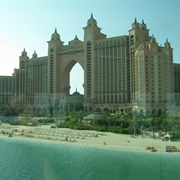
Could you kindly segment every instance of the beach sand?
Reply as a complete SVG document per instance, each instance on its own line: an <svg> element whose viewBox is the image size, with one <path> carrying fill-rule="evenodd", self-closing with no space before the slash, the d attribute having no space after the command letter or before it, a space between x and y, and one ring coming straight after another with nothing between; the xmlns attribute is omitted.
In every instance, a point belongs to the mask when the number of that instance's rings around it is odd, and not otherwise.
<svg viewBox="0 0 180 180"><path fill-rule="evenodd" d="M50 125L37 126L35 127L21 126L1 125L0 128L0 137L9 136L9 135L12 131L14 132L12 136L12 138L21 138L29 140L44 141L48 141L58 143L69 143L77 145L91 146L95 147L108 148L125 149L130 150L138 150L149 151L145 149L147 148L145 147L154 147L157 151L164 152L167 145L174 146L180 149L180 143L178 142L172 142L162 141L162 138L156 137L157 138L152 138L152 133L146 133L144 139L141 135L134 137L130 135L118 134L107 132L102 132L83 130L73 130L65 128L50 128Z"/></svg>

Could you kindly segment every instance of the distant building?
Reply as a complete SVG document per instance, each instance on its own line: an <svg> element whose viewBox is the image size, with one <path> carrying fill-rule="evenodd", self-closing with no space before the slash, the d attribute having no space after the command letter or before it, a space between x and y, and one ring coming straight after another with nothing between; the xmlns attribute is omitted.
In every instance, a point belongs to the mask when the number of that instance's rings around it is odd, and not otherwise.
<svg viewBox="0 0 180 180"><path fill-rule="evenodd" d="M58 106L62 110L70 110L78 104L82 104L85 111L101 111L108 110L111 112L128 112L132 110L136 110L144 114L170 112L179 105L180 83L180 64L173 64L173 50L167 38L163 46L158 44L154 36L149 36L149 30L144 22L138 23L136 19L134 21L128 35L124 35L108 38L105 34L101 33L101 28L98 27L97 23L92 14L84 29L84 41L79 40L77 36L65 46L56 29L48 43L48 55L43 57L38 57L35 51L30 59L24 49L19 59L19 69L15 69L12 77L0 77L0 104L4 106L13 105L17 108L36 108L40 109L54 106ZM76 63L80 64L84 71L84 96L75 96L77 93L70 95L70 72Z"/></svg>
<svg viewBox="0 0 180 180"><path fill-rule="evenodd" d="M0 107L7 106L11 105L16 103L14 98L16 94L15 89L15 77L13 76L0 76Z"/></svg>

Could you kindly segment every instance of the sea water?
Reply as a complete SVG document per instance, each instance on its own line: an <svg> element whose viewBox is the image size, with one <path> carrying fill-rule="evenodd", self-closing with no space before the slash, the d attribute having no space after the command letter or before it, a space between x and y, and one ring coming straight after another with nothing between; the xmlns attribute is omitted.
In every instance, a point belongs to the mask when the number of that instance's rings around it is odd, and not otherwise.
<svg viewBox="0 0 180 180"><path fill-rule="evenodd" d="M42 141L44 142L12 138L0 137L0 179L3 180L111 180L150 180L176 180L180 179L180 173L179 169L180 165L180 154L176 153L158 152L135 151L106 148L97 148L77 145L75 144L57 143Z"/></svg>

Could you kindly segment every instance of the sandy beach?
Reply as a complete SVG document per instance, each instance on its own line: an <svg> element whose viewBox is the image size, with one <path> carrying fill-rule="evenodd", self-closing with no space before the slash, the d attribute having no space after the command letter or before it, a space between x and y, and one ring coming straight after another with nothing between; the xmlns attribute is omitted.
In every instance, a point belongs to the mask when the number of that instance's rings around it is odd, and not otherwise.
<svg viewBox="0 0 180 180"><path fill-rule="evenodd" d="M165 148L167 145L172 146L174 146L180 149L180 143L178 142L172 142L162 141L162 139L158 137L154 138L152 138L152 133L146 133L145 137L144 138L140 136L132 137L131 135L117 134L106 132L102 132L83 130L73 130L65 128L50 128L50 125L46 125L33 127L23 126L15 126L4 124L0 126L0 137L8 137L12 135L13 136L9 138L21 138L29 140L44 141L49 141L57 143L69 143L79 145L108 148L124 149L133 150L138 150L149 151L145 148L148 147L154 147L157 151L164 152L165 152Z"/></svg>

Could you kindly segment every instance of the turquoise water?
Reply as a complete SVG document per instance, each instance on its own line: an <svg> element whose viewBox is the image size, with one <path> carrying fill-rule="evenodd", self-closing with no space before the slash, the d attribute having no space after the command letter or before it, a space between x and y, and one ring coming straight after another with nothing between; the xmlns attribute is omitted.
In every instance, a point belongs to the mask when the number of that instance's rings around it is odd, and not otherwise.
<svg viewBox="0 0 180 180"><path fill-rule="evenodd" d="M134 151L129 151L113 149L105 149L88 147L57 143L29 141L12 138L4 138L0 138L0 179L3 180L107 180L122 180L162 180L176 180L180 179L180 174L179 170L180 162L180 154L176 153L156 152L157 153Z"/></svg>

